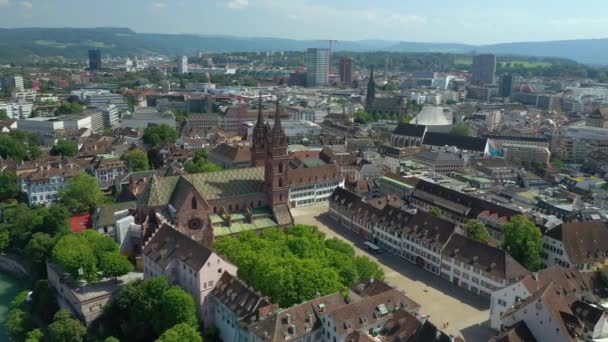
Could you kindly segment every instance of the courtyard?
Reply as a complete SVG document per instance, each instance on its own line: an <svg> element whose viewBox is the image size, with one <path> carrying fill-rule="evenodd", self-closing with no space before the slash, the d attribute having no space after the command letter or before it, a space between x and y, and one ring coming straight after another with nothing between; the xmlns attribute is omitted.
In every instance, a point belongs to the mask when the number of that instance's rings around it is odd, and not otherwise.
<svg viewBox="0 0 608 342"><path fill-rule="evenodd" d="M296 224L316 225L328 238L337 237L352 245L358 255L365 255L378 262L382 267L385 273L387 283L403 291L411 298L422 306L421 314L429 316L431 321L448 334L462 337L467 341L486 341L496 333L486 324L489 318L489 300L462 289L437 276L419 268L415 265L397 256L385 253L378 255L368 253L361 238L335 222L328 216L328 203L291 209Z"/></svg>

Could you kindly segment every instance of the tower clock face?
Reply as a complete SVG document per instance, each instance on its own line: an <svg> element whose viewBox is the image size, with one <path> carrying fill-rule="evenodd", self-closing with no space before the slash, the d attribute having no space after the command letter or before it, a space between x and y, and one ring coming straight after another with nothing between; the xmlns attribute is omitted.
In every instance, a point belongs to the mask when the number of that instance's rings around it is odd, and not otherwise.
<svg viewBox="0 0 608 342"><path fill-rule="evenodd" d="M199 230L203 228L203 221L199 218L191 218L188 222L188 228L192 230Z"/></svg>

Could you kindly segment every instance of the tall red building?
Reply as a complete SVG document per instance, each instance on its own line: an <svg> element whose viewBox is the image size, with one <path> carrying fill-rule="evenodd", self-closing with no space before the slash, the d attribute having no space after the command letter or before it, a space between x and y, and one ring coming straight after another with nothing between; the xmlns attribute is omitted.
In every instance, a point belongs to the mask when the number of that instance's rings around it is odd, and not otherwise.
<svg viewBox="0 0 608 342"><path fill-rule="evenodd" d="M347 84L351 84L352 82L352 77L353 61L351 58L347 57L342 57L340 60L340 79L342 83Z"/></svg>

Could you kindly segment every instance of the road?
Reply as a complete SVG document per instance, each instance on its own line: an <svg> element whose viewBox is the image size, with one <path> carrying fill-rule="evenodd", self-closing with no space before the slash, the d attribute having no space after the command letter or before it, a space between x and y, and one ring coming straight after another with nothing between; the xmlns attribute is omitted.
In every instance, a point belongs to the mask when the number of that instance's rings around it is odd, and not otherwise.
<svg viewBox="0 0 608 342"><path fill-rule="evenodd" d="M489 327L487 322L489 318L489 301L463 289L455 286L448 281L418 267L399 257L385 253L377 255L367 253L361 238L332 220L327 213L328 203L318 205L291 209L295 223L317 226L329 238L339 238L352 245L358 255L365 255L381 264L386 276L386 281L391 285L405 292L408 296L421 305L421 314L430 316L431 321L448 334L461 337L468 341L486 341L495 334ZM443 327L445 323L449 323L447 327Z"/></svg>

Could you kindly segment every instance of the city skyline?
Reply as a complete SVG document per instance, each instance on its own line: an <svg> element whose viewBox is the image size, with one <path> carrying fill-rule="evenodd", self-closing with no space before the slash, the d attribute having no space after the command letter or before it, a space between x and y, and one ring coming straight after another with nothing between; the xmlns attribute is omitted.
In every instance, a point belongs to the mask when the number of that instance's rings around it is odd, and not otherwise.
<svg viewBox="0 0 608 342"><path fill-rule="evenodd" d="M596 38L608 37L608 16L600 14L608 12L608 3L597 0L589 0L586 6L570 6L563 0L552 1L544 0L529 2L518 0L491 6L480 0L471 0L455 3L445 0L438 0L427 3L391 0L376 1L372 4L363 0L323 2L319 0L295 0L287 2L276 0L136 0L128 1L108 0L101 2L69 0L0 0L0 19L4 28L33 27L97 27L101 26L128 27L137 32L230 35L245 37L276 37L296 39L325 39L354 40L377 39L426 42L449 42L474 44ZM593 15L588 14L590 6L594 8Z"/></svg>

